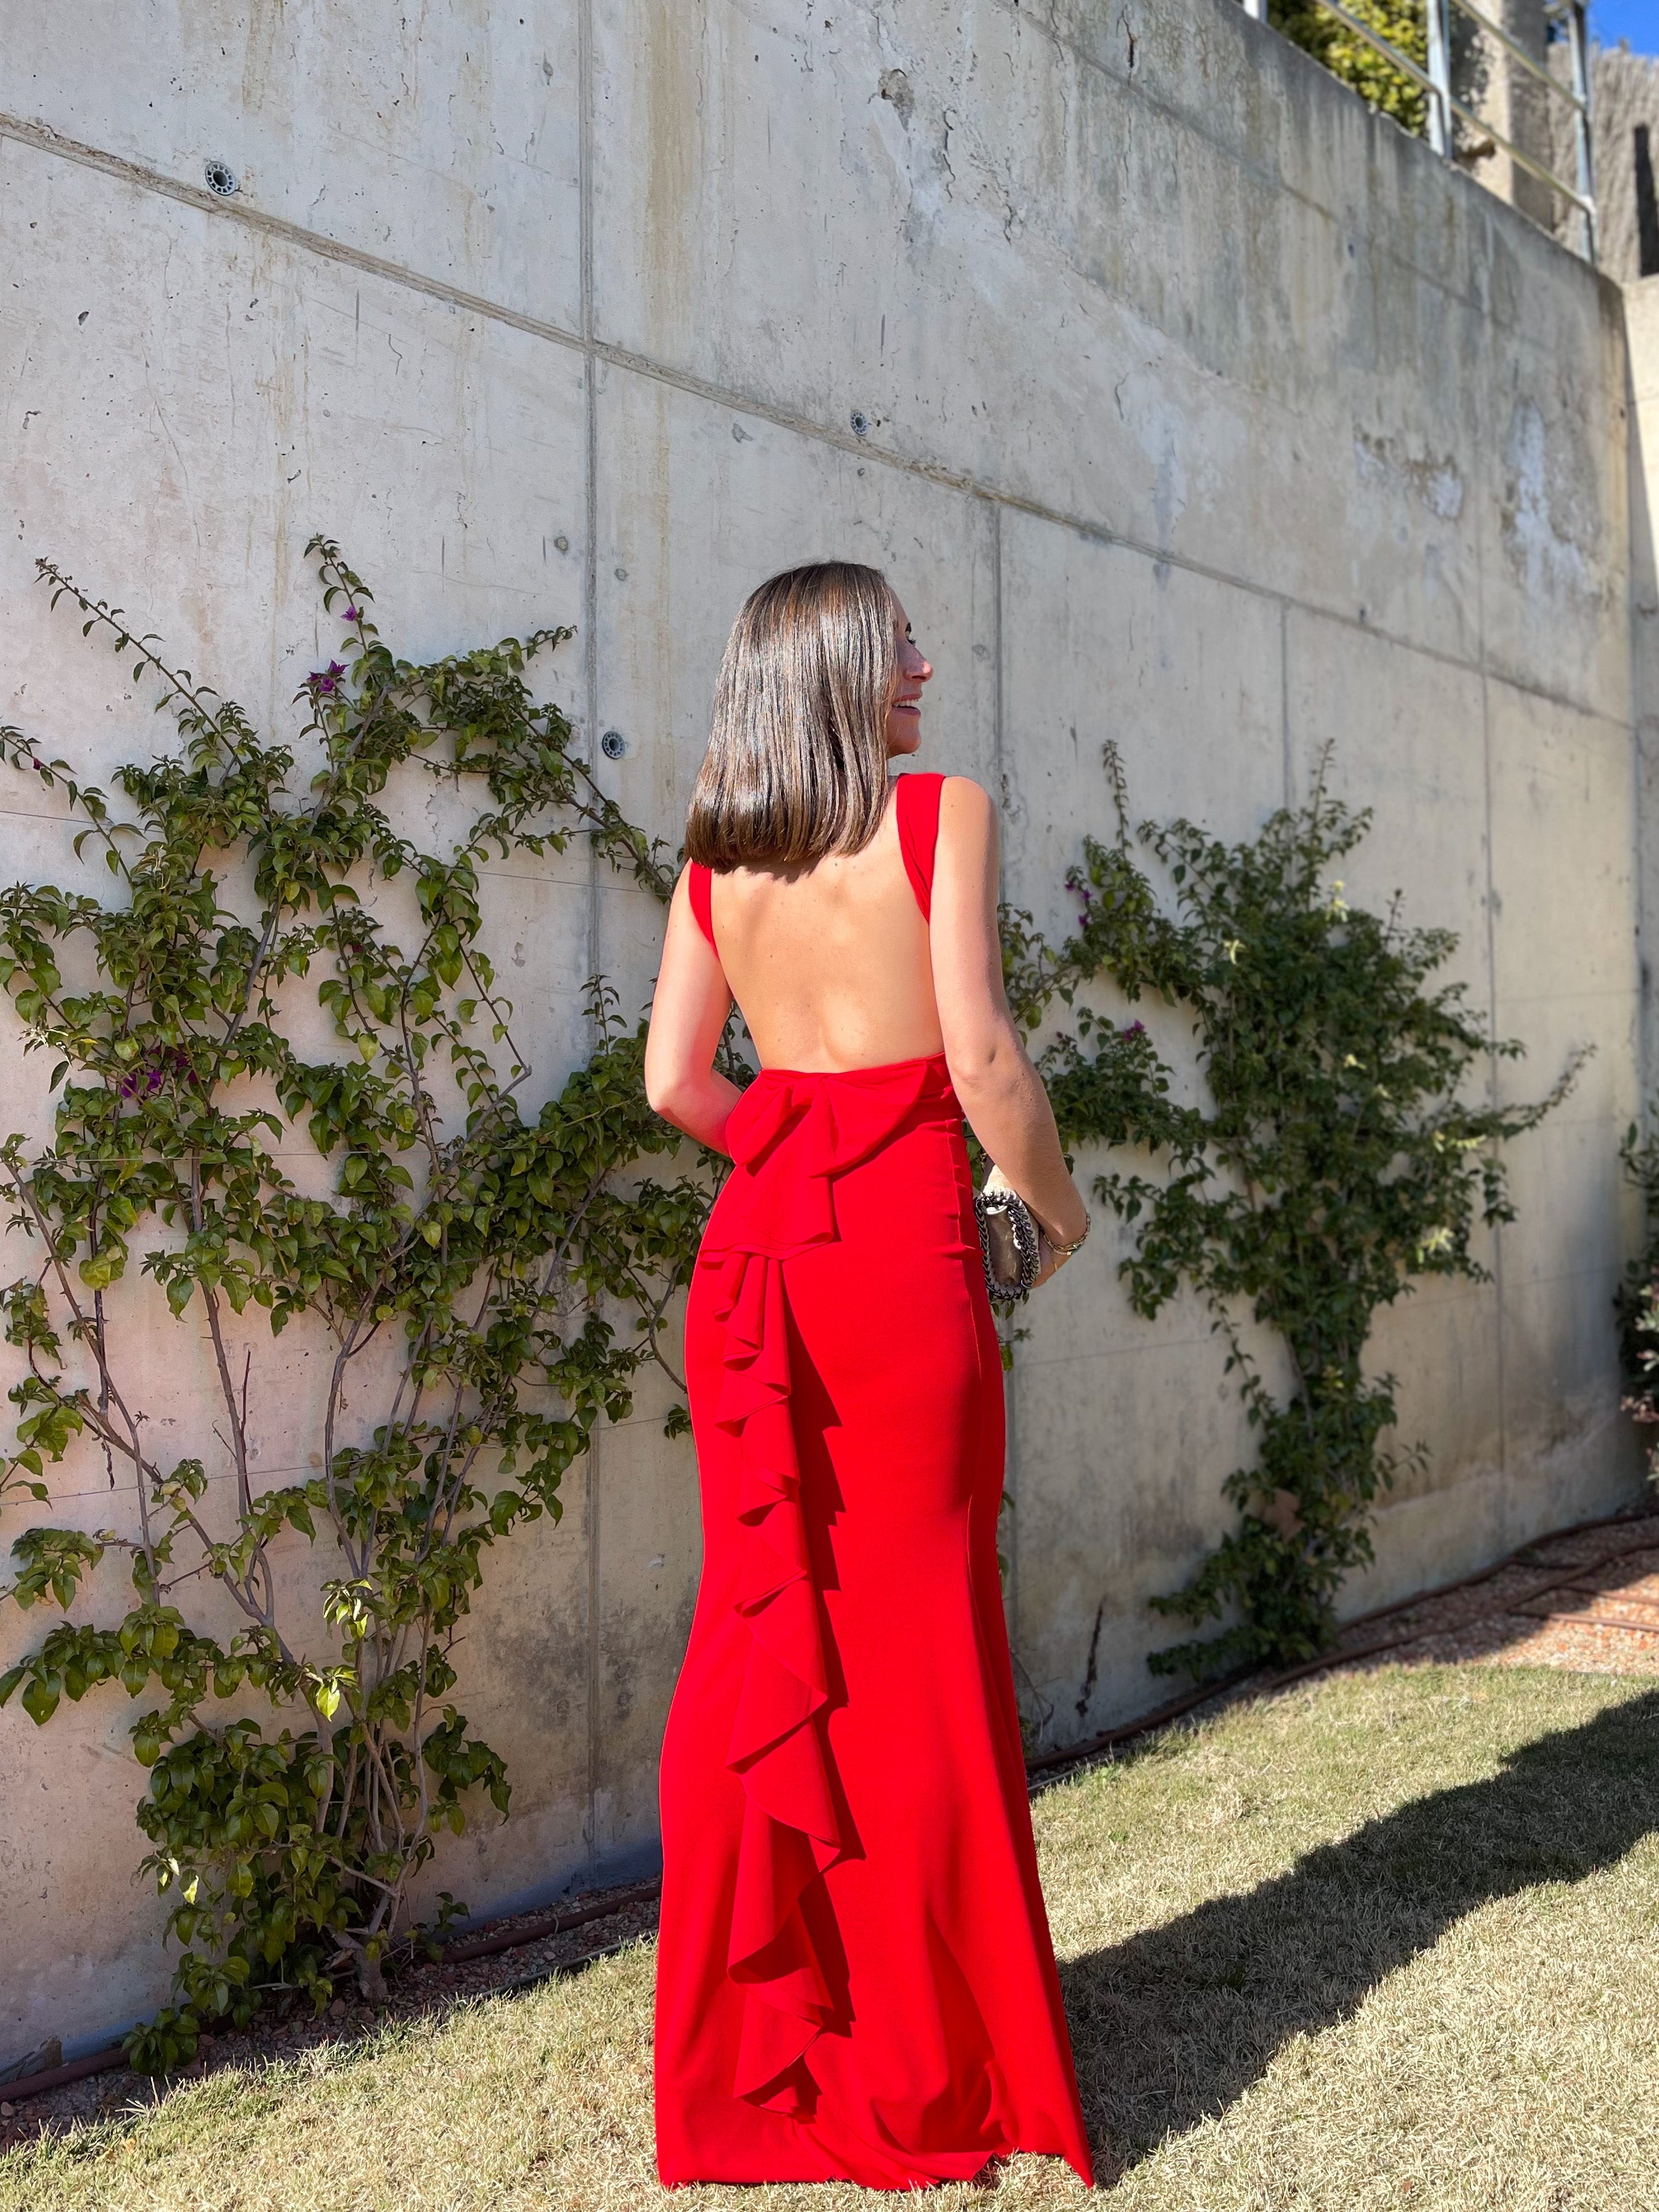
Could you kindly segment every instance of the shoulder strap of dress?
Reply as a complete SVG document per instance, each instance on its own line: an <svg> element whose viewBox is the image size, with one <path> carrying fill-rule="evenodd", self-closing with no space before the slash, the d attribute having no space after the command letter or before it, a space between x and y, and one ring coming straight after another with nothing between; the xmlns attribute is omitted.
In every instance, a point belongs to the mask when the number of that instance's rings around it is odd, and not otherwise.
<svg viewBox="0 0 1659 2212"><path fill-rule="evenodd" d="M712 919L711 872L706 865L693 861L688 864L688 890L690 906L700 929L711 946L715 946Z"/></svg>
<svg viewBox="0 0 1659 2212"><path fill-rule="evenodd" d="M901 849L906 871L923 917L929 920L944 774L929 772L902 774L897 779L895 800Z"/></svg>

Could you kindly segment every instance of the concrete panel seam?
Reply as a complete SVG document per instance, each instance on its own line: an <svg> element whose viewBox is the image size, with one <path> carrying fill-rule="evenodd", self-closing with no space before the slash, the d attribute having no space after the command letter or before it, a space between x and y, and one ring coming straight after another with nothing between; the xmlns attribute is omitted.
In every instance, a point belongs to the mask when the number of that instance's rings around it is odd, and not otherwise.
<svg viewBox="0 0 1659 2212"><path fill-rule="evenodd" d="M590 768L599 769L598 560L599 550L597 365L593 347L593 0L580 0L578 10L578 83L580 307L584 360L584 495L586 536L583 598L586 748ZM590 1437L585 1468L587 1623L586 1828L590 1860L597 1863L600 1852L599 1800L603 1727L601 1690L602 1639L601 1491L600 1439L596 1429ZM590 977L601 970L599 857L588 841L587 965ZM590 1041L596 1049L600 1039L595 1033Z"/></svg>
<svg viewBox="0 0 1659 2212"><path fill-rule="evenodd" d="M1497 940L1491 678L1483 666L1480 682L1483 831L1486 859L1486 957L1488 991L1488 1031L1494 1039L1499 1036ZM1507 1404L1506 1310L1504 1224L1492 1224L1491 1277L1498 1317L1494 1345L1497 1471L1505 1486L1499 1495L1498 1515L1501 1534L1510 1534L1510 1517L1507 1511L1509 1464L1509 1414ZM1474 549L1477 633L1483 665L1486 658L1484 535L1477 531ZM1495 1053L1488 1054L1487 1093L1489 1105L1498 1103L1499 1087L1498 1059ZM1481 429L1490 434L1483 412Z"/></svg>
<svg viewBox="0 0 1659 2212"><path fill-rule="evenodd" d="M1289 617L1289 607L1280 605L1279 637L1282 776L1283 780L1283 803L1287 811L1295 805L1294 775L1294 750L1291 733Z"/></svg>

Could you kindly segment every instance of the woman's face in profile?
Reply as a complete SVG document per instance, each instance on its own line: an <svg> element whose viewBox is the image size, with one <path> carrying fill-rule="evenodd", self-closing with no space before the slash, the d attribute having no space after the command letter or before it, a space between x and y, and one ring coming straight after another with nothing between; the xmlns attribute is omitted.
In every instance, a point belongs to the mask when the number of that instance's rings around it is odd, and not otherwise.
<svg viewBox="0 0 1659 2212"><path fill-rule="evenodd" d="M934 671L915 643L906 612L896 595L893 601L896 644L896 671L893 690L887 713L885 732L889 756L915 754L921 744L921 706L922 689Z"/></svg>

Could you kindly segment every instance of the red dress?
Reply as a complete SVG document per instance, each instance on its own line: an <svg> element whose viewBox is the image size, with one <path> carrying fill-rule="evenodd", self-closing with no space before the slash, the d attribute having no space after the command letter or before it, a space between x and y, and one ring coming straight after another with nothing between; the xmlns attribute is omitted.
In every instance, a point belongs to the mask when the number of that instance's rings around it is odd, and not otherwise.
<svg viewBox="0 0 1659 2212"><path fill-rule="evenodd" d="M1036 1863L995 1547L1004 1464L1003 1369L983 1281L960 1109L942 1055L840 1073L763 1070L732 1113L726 1137L735 1164L705 1231L689 1302L686 1350L706 1547L698 1601L665 1732L659 1781L664 1860L654 2039L658 2166L665 2184L841 2179L894 2190L971 2176L991 2157L1018 2149L1062 2154L1087 2181L1092 2169ZM907 870L927 915L942 778L901 776L896 799ZM706 871L693 872L692 903L712 944Z"/></svg>

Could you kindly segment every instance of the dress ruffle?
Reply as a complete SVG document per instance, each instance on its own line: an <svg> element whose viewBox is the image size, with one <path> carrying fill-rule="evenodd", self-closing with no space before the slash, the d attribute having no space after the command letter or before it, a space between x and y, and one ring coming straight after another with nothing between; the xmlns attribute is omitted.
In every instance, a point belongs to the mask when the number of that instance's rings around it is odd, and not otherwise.
<svg viewBox="0 0 1659 2212"><path fill-rule="evenodd" d="M793 1418L785 1265L790 1255L837 1239L833 1179L876 1152L908 1122L961 1119L942 1055L848 1074L764 1071L734 1109L726 1132L735 1164L708 1228L698 1264L720 1271L713 1312L724 1328L723 1373L715 1419L738 1443L739 1577L736 1607L750 1638L726 1759L746 1793L726 1968L746 1994L734 2093L758 2106L799 2116L807 2110L810 2088L799 2063L835 2014L835 1996L805 1910L808 1892L849 1849L822 1716L830 1695L823 1607L813 1578Z"/></svg>

